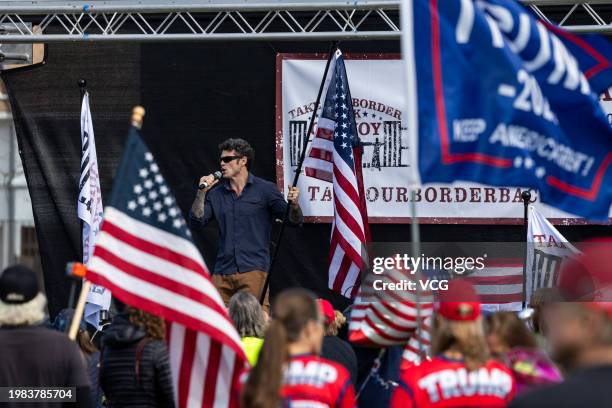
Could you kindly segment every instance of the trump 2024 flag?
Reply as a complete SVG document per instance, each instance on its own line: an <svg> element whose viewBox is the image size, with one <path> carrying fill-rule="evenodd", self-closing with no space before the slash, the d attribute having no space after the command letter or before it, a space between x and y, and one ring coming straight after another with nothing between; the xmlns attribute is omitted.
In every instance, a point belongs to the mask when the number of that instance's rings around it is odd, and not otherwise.
<svg viewBox="0 0 612 408"><path fill-rule="evenodd" d="M422 183L461 180L499 186L523 186L538 189L543 202L570 213L596 220L607 220L612 199L612 130L598 102L598 94L611 84L610 45L600 37L580 38L536 19L514 0L410 0L402 2L403 48L408 96L407 105L414 160Z"/></svg>

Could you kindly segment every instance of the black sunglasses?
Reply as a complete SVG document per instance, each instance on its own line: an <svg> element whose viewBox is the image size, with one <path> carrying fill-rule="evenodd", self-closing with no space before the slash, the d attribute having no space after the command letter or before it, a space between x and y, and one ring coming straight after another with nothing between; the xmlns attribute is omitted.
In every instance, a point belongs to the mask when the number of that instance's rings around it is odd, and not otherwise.
<svg viewBox="0 0 612 408"><path fill-rule="evenodd" d="M242 156L223 156L225 157L220 157L220 161L227 164L228 163L232 162L231 161L236 159L240 159Z"/></svg>

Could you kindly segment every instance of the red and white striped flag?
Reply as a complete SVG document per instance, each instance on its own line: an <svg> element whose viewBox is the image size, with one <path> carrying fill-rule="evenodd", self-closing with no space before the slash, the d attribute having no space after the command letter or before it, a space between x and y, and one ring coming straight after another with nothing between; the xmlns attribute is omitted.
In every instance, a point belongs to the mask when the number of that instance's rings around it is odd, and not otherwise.
<svg viewBox="0 0 612 408"><path fill-rule="evenodd" d="M428 354L430 343L430 329L434 303L434 294L428 290L375 290L375 281L379 281L379 287L390 284L396 285L408 281L417 282L420 278L420 274L412 274L410 269L401 268L396 265L380 274L368 274L351 310L349 328L349 340L357 345L383 348L396 345L405 345L403 356L403 362L418 363Z"/></svg>
<svg viewBox="0 0 612 408"><path fill-rule="evenodd" d="M523 295L523 260L511 258L505 259L498 258L485 260L485 269L475 271L462 279L471 283L474 287L479 296L483 311L491 313L501 311L520 311L522 307Z"/></svg>
<svg viewBox="0 0 612 408"><path fill-rule="evenodd" d="M322 111L318 123L316 135L312 142L310 151L305 161L305 175L333 183L334 213L328 263L328 282L329 288L346 297L353 298L359 289L361 273L366 267L367 260L365 245L369 237L369 233L361 167L361 154L346 71L342 54L338 49L332 59L327 81L327 87Z"/></svg>
<svg viewBox="0 0 612 408"><path fill-rule="evenodd" d="M112 290L114 295L125 303L164 318L168 324L168 343L177 407L238 407L239 377L247 363L239 336L230 320L219 294L211 282L204 260L192 241L184 219L152 156L141 139L137 129L131 128L121 164L117 174L110 205L106 207L102 228L98 236L93 258L89 262L88 280Z"/></svg>

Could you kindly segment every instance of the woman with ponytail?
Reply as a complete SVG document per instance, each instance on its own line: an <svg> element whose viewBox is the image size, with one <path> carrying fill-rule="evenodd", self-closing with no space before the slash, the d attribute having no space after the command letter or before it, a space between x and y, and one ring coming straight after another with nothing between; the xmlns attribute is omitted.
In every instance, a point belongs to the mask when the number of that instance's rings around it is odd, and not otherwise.
<svg viewBox="0 0 612 408"><path fill-rule="evenodd" d="M472 285L460 278L449 282L448 290L439 292L439 301L436 306L436 313L432 330L431 360L401 372L399 384L392 396L391 407L442 407L446 408L463 407L498 408L506 407L516 393L516 384L511 372L501 363L489 358L478 297Z"/></svg>
<svg viewBox="0 0 612 408"><path fill-rule="evenodd" d="M320 407L331 407L348 408L356 406L353 387L347 370L339 364L319 357L324 333L323 317L315 297L309 291L302 289L291 289L278 294L273 306L272 320L268 326L257 364L251 370L242 395L242 406L246 408L275 408L283 406Z"/></svg>

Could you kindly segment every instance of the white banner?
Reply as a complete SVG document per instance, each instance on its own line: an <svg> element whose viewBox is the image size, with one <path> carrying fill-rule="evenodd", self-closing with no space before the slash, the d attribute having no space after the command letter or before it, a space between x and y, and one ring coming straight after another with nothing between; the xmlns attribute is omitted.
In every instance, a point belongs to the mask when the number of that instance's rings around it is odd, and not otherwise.
<svg viewBox="0 0 612 408"><path fill-rule="evenodd" d="M526 299L529 302L534 291L540 288L554 287L557 283L562 262L566 258L579 253L577 249L565 239L563 235L541 214L532 206L530 206L528 216L527 249L526 276Z"/></svg>
<svg viewBox="0 0 612 408"><path fill-rule="evenodd" d="M398 55L345 55L347 74L352 95L358 133L364 145L363 164L364 183L370 223L404 223L410 220L408 181L411 173L406 114L403 110L404 102L402 62ZM306 136L316 97L325 67L325 54L279 54L277 60L277 150L277 183L283 191L292 183ZM524 210L521 194L523 189L515 187L502 188L463 182L447 185L429 183L416 191L417 213L421 221L426 223L521 224ZM299 177L300 203L307 221L330 222L333 214L332 188L331 184L303 175ZM537 204L544 216L555 223L586 223L583 219L542 204ZM532 192L532 202L538 202L538 192Z"/></svg>
<svg viewBox="0 0 612 408"><path fill-rule="evenodd" d="M83 222L82 234L83 242L83 263L87 264L93 253L96 238L101 226L103 215L103 209L94 134L89 101L89 96L86 92L82 100L81 118L81 129L82 151L80 185L79 197L77 207L79 217ZM99 328L99 310L108 310L111 302L111 291L99 285L92 285L88 294L84 314L84 319L91 324Z"/></svg>

